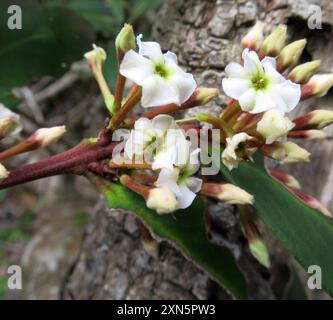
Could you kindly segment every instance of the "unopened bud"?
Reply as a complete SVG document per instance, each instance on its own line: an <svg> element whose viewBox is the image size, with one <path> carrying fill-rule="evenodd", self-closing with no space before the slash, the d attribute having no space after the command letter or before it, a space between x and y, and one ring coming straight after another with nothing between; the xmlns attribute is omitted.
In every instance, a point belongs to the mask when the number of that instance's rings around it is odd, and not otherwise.
<svg viewBox="0 0 333 320"><path fill-rule="evenodd" d="M4 106L4 105L0 103L0 139L4 138L10 134L14 135L18 133L22 128L21 124L20 123L20 116Z"/></svg>
<svg viewBox="0 0 333 320"><path fill-rule="evenodd" d="M15 122L13 118L14 117L7 116L9 117L1 118L0 121L0 139L4 138L5 137L11 133L15 127Z"/></svg>
<svg viewBox="0 0 333 320"><path fill-rule="evenodd" d="M270 262L268 250L266 244L262 238L256 237L256 238L249 240L249 246L250 250L253 255L261 264L267 268L271 267L270 266Z"/></svg>
<svg viewBox="0 0 333 320"><path fill-rule="evenodd" d="M306 44L306 40L302 38L302 40L295 41L283 48L279 55L277 59L279 68L281 70L283 70L289 67L296 65L301 55Z"/></svg>
<svg viewBox="0 0 333 320"><path fill-rule="evenodd" d="M266 140L266 144L271 144L279 138L284 136L294 127L294 123L293 123L286 117L284 117L283 113L273 109L268 111L264 113L263 118L258 122L257 126L257 130Z"/></svg>
<svg viewBox="0 0 333 320"><path fill-rule="evenodd" d="M253 204L254 200L253 196L244 190L232 184L204 183L201 190L201 194L209 197L214 198L225 203L232 204Z"/></svg>
<svg viewBox="0 0 333 320"><path fill-rule="evenodd" d="M324 139L328 136L327 135L324 131L320 130L295 130L297 131L292 131L288 133L288 137L292 138L296 138L308 140L313 140Z"/></svg>
<svg viewBox="0 0 333 320"><path fill-rule="evenodd" d="M333 85L333 74L319 74L321 75L316 75L312 76L308 82L304 85L302 87L302 98L303 100L311 97L321 97L326 95L329 90Z"/></svg>
<svg viewBox="0 0 333 320"><path fill-rule="evenodd" d="M274 29L272 33L264 40L261 52L261 55L266 56L275 56L279 54L282 49L285 45L287 28L285 25L280 25L275 29Z"/></svg>
<svg viewBox="0 0 333 320"><path fill-rule="evenodd" d="M284 184L286 186L297 190L301 189L301 186L299 182L296 178L291 175L279 170L270 168L271 169L268 169L269 174L277 180Z"/></svg>
<svg viewBox="0 0 333 320"><path fill-rule="evenodd" d="M255 51L259 50L263 40L263 35L264 23L259 21L251 28L251 29L247 34L242 40L242 44L243 48L247 48L251 51Z"/></svg>
<svg viewBox="0 0 333 320"><path fill-rule="evenodd" d="M218 96L219 92L218 89L214 88L210 88L200 87L196 89L195 94L195 99L197 103L197 105L204 105L206 104Z"/></svg>
<svg viewBox="0 0 333 320"><path fill-rule="evenodd" d="M147 207L154 210L159 214L166 214L171 213L175 211L179 208L179 203L172 191L169 188L165 187L157 187L159 188L154 188L149 191L148 198L146 199L146 203Z"/></svg>
<svg viewBox="0 0 333 320"><path fill-rule="evenodd" d="M322 61L318 60L313 60L315 61L308 62L297 66L288 74L287 78L296 83L303 84L307 82L313 75L318 69Z"/></svg>
<svg viewBox="0 0 333 320"><path fill-rule="evenodd" d="M117 36L115 42L116 48L123 53L125 53L130 50L136 48L136 41L132 26L129 24L125 24Z"/></svg>
<svg viewBox="0 0 333 320"><path fill-rule="evenodd" d="M295 124L295 130L314 129L322 129L327 126L333 123L333 111L327 110L316 110L298 118L293 121Z"/></svg>
<svg viewBox="0 0 333 320"><path fill-rule="evenodd" d="M105 50L103 48L99 47L94 44L93 46L93 50L90 51L84 54L84 56L87 60L89 62L90 66L94 66L101 65L103 64L107 57Z"/></svg>
<svg viewBox="0 0 333 320"><path fill-rule="evenodd" d="M287 140L286 142L275 142L272 144L263 146L261 149L266 155L278 161L283 164L290 163L301 162L305 162L309 161L310 153L296 144Z"/></svg>
<svg viewBox="0 0 333 320"><path fill-rule="evenodd" d="M62 137L65 132L66 131L65 126L56 126L58 127L47 128L43 128L39 129L32 135L30 139L35 140L38 144L41 147L45 147L49 145L54 143Z"/></svg>
<svg viewBox="0 0 333 320"><path fill-rule="evenodd" d="M0 163L0 181L1 181L7 178L9 174L9 173L5 167Z"/></svg>
<svg viewBox="0 0 333 320"><path fill-rule="evenodd" d="M318 210L326 216L332 218L333 216L331 212L321 203L318 200L311 196L303 193L297 190L291 190L295 195L309 206L313 208Z"/></svg>

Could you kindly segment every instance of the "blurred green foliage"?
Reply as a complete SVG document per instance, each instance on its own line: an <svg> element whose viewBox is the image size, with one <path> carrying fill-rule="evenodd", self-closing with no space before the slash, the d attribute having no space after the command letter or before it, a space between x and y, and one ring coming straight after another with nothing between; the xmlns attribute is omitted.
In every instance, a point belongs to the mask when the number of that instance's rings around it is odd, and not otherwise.
<svg viewBox="0 0 333 320"><path fill-rule="evenodd" d="M28 84L42 76L47 75L59 77L68 70L72 62L82 59L83 54L89 50L96 39L113 42L114 37L120 29L124 22L135 23L147 13L161 5L164 0L54 0L50 1L32 0L0 0L0 102L4 103L9 107L13 107L20 101L11 94L12 88ZM22 9L22 30L9 30L7 23L12 14L8 13L9 5L19 5ZM110 85L114 86L116 74L111 72L117 66L113 47L111 43L108 62L105 67L107 79ZM150 26L144 25L141 32L148 31Z"/></svg>

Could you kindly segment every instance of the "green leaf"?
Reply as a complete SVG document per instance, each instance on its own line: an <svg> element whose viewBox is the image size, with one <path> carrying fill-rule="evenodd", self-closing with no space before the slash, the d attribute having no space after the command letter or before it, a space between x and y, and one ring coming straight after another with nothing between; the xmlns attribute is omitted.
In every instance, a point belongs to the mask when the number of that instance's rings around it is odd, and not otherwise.
<svg viewBox="0 0 333 320"><path fill-rule="evenodd" d="M306 270L312 265L316 265L321 266L323 286L331 296L333 294L333 255L331 254L333 246L333 221L318 211L308 206L293 195L279 183L269 176L263 168L249 162L243 162L238 169L230 171L222 164L220 164L220 156L212 158L215 165L220 165L221 171L230 182L244 189L255 197L255 201L254 206L258 215L274 234ZM218 151L213 153L218 156Z"/></svg>
<svg viewBox="0 0 333 320"><path fill-rule="evenodd" d="M11 15L6 12L12 1L2 0L0 4L0 91L0 96L3 96L14 87L29 84L32 80L45 75L59 76L68 70L71 63L82 58L83 54L91 48L91 44L94 39L94 32L88 23L73 11L60 6L53 6L41 5L39 1L35 0L19 0L14 3L22 8L22 29L16 29L12 30L8 28L7 21Z"/></svg>
<svg viewBox="0 0 333 320"><path fill-rule="evenodd" d="M103 185L98 184L106 198L110 208L119 208L131 211L140 217L153 231L158 236L169 241L178 247L186 256L192 260L226 288L237 298L247 298L245 279L237 266L233 255L228 248L215 245L208 241L204 223L204 207L202 201L198 198L191 207L185 210L180 210L173 214L159 215L154 211L147 208L143 199L128 189L118 184L107 184L103 180Z"/></svg>

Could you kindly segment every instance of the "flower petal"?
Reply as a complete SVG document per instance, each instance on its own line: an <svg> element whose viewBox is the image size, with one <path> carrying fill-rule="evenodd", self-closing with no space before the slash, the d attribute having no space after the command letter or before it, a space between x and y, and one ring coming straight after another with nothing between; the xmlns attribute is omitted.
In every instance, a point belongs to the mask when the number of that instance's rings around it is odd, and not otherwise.
<svg viewBox="0 0 333 320"><path fill-rule="evenodd" d="M166 64L174 64L178 65L178 60L176 54L172 53L174 52L167 51L163 56L165 60Z"/></svg>
<svg viewBox="0 0 333 320"><path fill-rule="evenodd" d="M196 148L198 149L193 150L190 154L187 166L186 167L186 174L190 176L194 174L199 170L200 166L199 155L201 150L199 149L201 148Z"/></svg>
<svg viewBox="0 0 333 320"><path fill-rule="evenodd" d="M196 194L190 190L187 186L183 185L181 185L179 186L180 192L180 196L177 196L177 200L179 201L179 207L182 209L184 209L190 206L195 198L196 196Z"/></svg>
<svg viewBox="0 0 333 320"><path fill-rule="evenodd" d="M142 36L142 34L141 33L138 37L137 35L137 42L139 49L139 55L147 57L152 60L164 61L163 60L163 56L161 48L159 44L159 43L151 41L145 42L141 40Z"/></svg>
<svg viewBox="0 0 333 320"><path fill-rule="evenodd" d="M224 78L222 81L222 86L224 91L226 95L230 97L238 100L250 87L251 83L248 79L234 78Z"/></svg>
<svg viewBox="0 0 333 320"><path fill-rule="evenodd" d="M197 85L192 74L184 72L180 67L174 64L171 68L172 69L172 73L168 78L167 82L168 81L170 85L174 88L175 92L177 92L180 104L184 103L187 99L188 100L193 93L197 87Z"/></svg>
<svg viewBox="0 0 333 320"><path fill-rule="evenodd" d="M286 112L290 112L292 110L296 107L300 100L301 94L301 89L299 84L294 83L289 80L279 84L274 86L273 90L275 90L276 94L278 94L284 102L284 106L283 107L281 106L282 111Z"/></svg>
<svg viewBox="0 0 333 320"><path fill-rule="evenodd" d="M260 60L257 53L254 51L249 51L249 49L245 48L242 54L242 57L244 61L244 68L245 72L251 74L261 72L263 72L263 69L261 65Z"/></svg>
<svg viewBox="0 0 333 320"><path fill-rule="evenodd" d="M165 134L165 132L169 129L176 129L177 127L177 125L173 117L169 115L161 114L154 117L154 119L152 121L152 125L154 128L154 129L158 131L158 135L160 136Z"/></svg>
<svg viewBox="0 0 333 320"><path fill-rule="evenodd" d="M247 76L245 72L244 67L238 63L232 62L226 66L225 71L227 76L233 78L244 78Z"/></svg>
<svg viewBox="0 0 333 320"><path fill-rule="evenodd" d="M251 112L255 105L256 92L255 91L252 87L251 89L249 89L239 97L239 103L243 111Z"/></svg>
<svg viewBox="0 0 333 320"><path fill-rule="evenodd" d="M190 177L186 180L186 184L189 189L193 192L196 193L200 191L202 186L203 180L195 177Z"/></svg>
<svg viewBox="0 0 333 320"><path fill-rule="evenodd" d="M126 53L122 62L120 66L119 72L125 77L131 80L138 85L141 86L147 77L153 74L153 63L148 59L143 57L139 54L134 51L135 50L131 50Z"/></svg>
<svg viewBox="0 0 333 320"><path fill-rule="evenodd" d="M134 126L135 130L148 130L152 128L153 126L153 125L151 120L147 118L140 118L135 122Z"/></svg>
<svg viewBox="0 0 333 320"><path fill-rule="evenodd" d="M170 189L177 197L181 194L179 186L178 187L177 182L179 175L179 169L175 168L172 169L172 170L164 168L160 171L157 181L155 182L155 186L160 187L166 187Z"/></svg>
<svg viewBox="0 0 333 320"><path fill-rule="evenodd" d="M277 83L283 81L285 81L285 79L276 69L276 59L275 59L271 57L265 57L262 61L261 63L265 71L265 74L269 77L270 81L270 82Z"/></svg>
<svg viewBox="0 0 333 320"><path fill-rule="evenodd" d="M142 86L142 97L141 101L143 107L147 107L160 106L166 104L172 103L179 104L179 100L178 95L175 91L169 84L169 83L159 76L157 75L151 75L144 79Z"/></svg>

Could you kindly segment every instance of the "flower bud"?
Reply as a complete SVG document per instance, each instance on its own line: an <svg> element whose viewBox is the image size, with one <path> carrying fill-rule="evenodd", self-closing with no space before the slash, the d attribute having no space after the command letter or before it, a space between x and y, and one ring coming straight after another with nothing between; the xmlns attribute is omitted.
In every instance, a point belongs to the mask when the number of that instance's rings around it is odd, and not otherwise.
<svg viewBox="0 0 333 320"><path fill-rule="evenodd" d="M283 184L290 188L296 189L297 190L301 189L301 186L299 182L296 178L291 175L279 170L270 168L269 167L268 171L271 176Z"/></svg>
<svg viewBox="0 0 333 320"><path fill-rule="evenodd" d="M293 138L297 138L309 140L314 140L323 139L327 137L326 133L324 131L320 130L298 130L296 131L292 131L288 133L288 137Z"/></svg>
<svg viewBox="0 0 333 320"><path fill-rule="evenodd" d="M329 90L333 85L333 74L319 74L321 75L316 75L312 76L308 82L304 85L302 87L302 100L312 97L322 97L326 95Z"/></svg>
<svg viewBox="0 0 333 320"><path fill-rule="evenodd" d="M313 208L318 210L326 216L332 218L333 216L331 212L321 203L315 198L311 196L301 192L300 191L291 189L292 193L309 206Z"/></svg>
<svg viewBox="0 0 333 320"><path fill-rule="evenodd" d="M266 56L275 56L279 54L282 49L285 45L287 28L285 25L279 25L278 27L274 29L272 33L265 39L262 46L261 55Z"/></svg>
<svg viewBox="0 0 333 320"><path fill-rule="evenodd" d="M93 50L90 51L84 54L84 56L87 60L90 65L90 66L94 66L103 64L107 57L105 50L103 48L99 47L94 44L93 46Z"/></svg>
<svg viewBox="0 0 333 320"><path fill-rule="evenodd" d="M318 69L322 61L318 60L313 60L315 61L308 62L297 66L288 74L287 78L292 81L296 83L302 84L307 82L310 78Z"/></svg>
<svg viewBox="0 0 333 320"><path fill-rule="evenodd" d="M0 163L0 181L1 181L7 178L9 174L9 173L5 167Z"/></svg>
<svg viewBox="0 0 333 320"><path fill-rule="evenodd" d="M124 23L126 24L124 26L121 30L117 36L115 41L116 49L121 52L125 53L130 50L136 48L136 41L132 26L129 24Z"/></svg>
<svg viewBox="0 0 333 320"><path fill-rule="evenodd" d="M322 129L327 126L333 123L333 111L327 110L315 110L303 116L299 117L293 121L295 124L295 130L316 129Z"/></svg>
<svg viewBox="0 0 333 320"><path fill-rule="evenodd" d="M66 131L65 126L56 126L58 127L47 128L43 128L39 129L32 135L30 139L35 141L38 143L39 147L45 147L49 145L54 143L62 137L65 132Z"/></svg>
<svg viewBox="0 0 333 320"><path fill-rule="evenodd" d="M289 67L296 65L301 55L306 44L306 40L302 39L291 43L282 49L277 59L278 65L280 70L283 70Z"/></svg>
<svg viewBox="0 0 333 320"><path fill-rule="evenodd" d="M294 126L294 125L288 118L283 116L283 113L273 109L268 111L264 113L263 118L258 122L257 126L257 130L266 140L266 144L271 144L279 138L286 135Z"/></svg>
<svg viewBox="0 0 333 320"><path fill-rule="evenodd" d="M262 238L257 237L253 239L249 239L249 248L254 257L264 266L267 268L271 267L270 266L270 262L269 255L266 244Z"/></svg>
<svg viewBox="0 0 333 320"><path fill-rule="evenodd" d="M22 127L20 123L20 116L4 106L4 105L0 103L0 139L4 138L10 134L14 135L20 132L22 128Z"/></svg>
<svg viewBox="0 0 333 320"><path fill-rule="evenodd" d="M266 155L278 161L283 164L299 162L305 162L309 161L310 153L296 144L287 140L286 142L275 142L270 145L265 145L260 149Z"/></svg>
<svg viewBox="0 0 333 320"><path fill-rule="evenodd" d="M204 183L201 190L201 194L209 197L214 198L225 203L232 204L253 204L254 200L253 196L244 190L232 184Z"/></svg>
<svg viewBox="0 0 333 320"><path fill-rule="evenodd" d="M218 96L219 92L219 90L215 88L212 88L198 87L195 92L195 102L196 100L197 105L204 105L206 104Z"/></svg>
<svg viewBox="0 0 333 320"><path fill-rule="evenodd" d="M12 132L15 127L15 119L14 121L13 117L7 116L9 117L1 118L0 119L0 139L4 138L5 137Z"/></svg>
<svg viewBox="0 0 333 320"><path fill-rule="evenodd" d="M166 214L171 213L175 211L179 208L179 203L176 198L172 191L169 188L165 187L157 187L159 188L154 188L150 190L148 196L146 200L146 204L148 208L155 210L158 214Z"/></svg>
<svg viewBox="0 0 333 320"><path fill-rule="evenodd" d="M263 40L263 35L264 23L260 21L258 21L247 34L242 40L242 44L243 48L247 48L252 51L258 51L260 47Z"/></svg>

